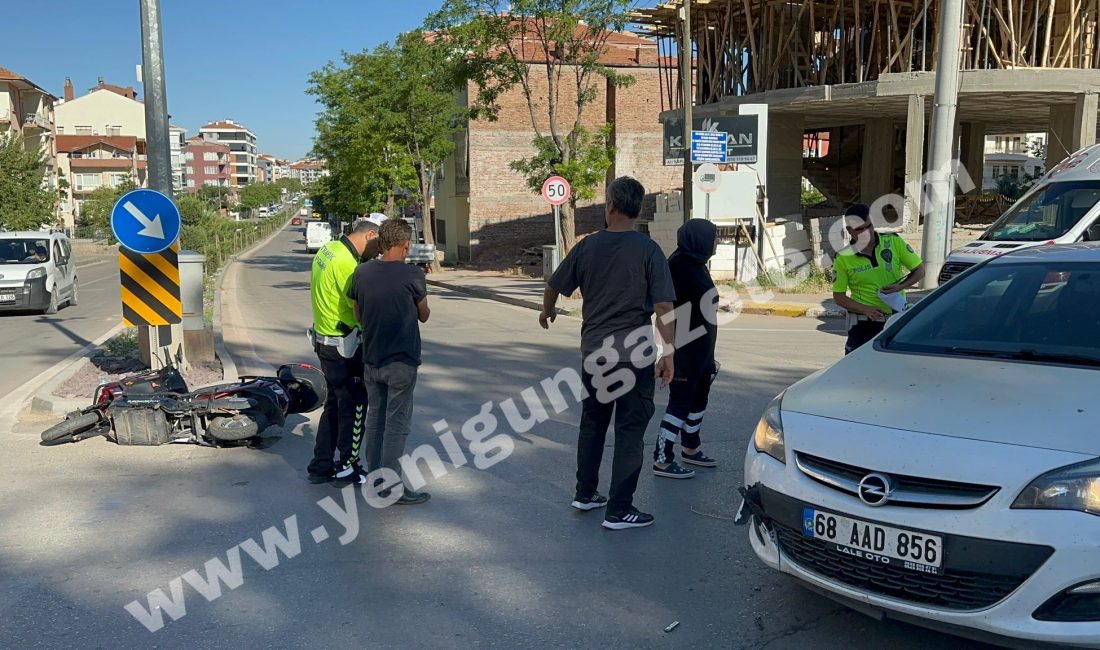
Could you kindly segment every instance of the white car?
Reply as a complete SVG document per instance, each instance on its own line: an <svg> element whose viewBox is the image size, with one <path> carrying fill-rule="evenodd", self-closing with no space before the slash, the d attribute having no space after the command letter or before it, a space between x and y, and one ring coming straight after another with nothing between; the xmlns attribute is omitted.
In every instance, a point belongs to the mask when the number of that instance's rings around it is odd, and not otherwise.
<svg viewBox="0 0 1100 650"><path fill-rule="evenodd" d="M741 520L748 519L750 546L764 563L855 609L969 636L984 636L1029 647L1041 643L1100 648L1100 243L1027 248L994 258L966 272L899 316L870 344L788 388L767 407L746 452Z"/></svg>
<svg viewBox="0 0 1100 650"><path fill-rule="evenodd" d="M38 231L0 231L0 310L28 310L51 314L56 313L62 305L75 306L78 302L78 283L76 267L69 240L64 234Z"/></svg>
<svg viewBox="0 0 1100 650"><path fill-rule="evenodd" d="M326 221L311 221L306 223L305 236L307 253L315 253L322 247L333 239L332 226Z"/></svg>

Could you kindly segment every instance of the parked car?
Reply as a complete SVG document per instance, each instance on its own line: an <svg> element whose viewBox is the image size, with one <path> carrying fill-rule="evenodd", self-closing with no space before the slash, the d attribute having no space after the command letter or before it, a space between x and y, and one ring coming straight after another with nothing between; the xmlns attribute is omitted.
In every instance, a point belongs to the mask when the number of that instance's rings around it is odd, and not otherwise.
<svg viewBox="0 0 1100 650"><path fill-rule="evenodd" d="M939 277L941 283L946 282L959 273L988 257L995 256L1017 249L1053 243L1057 244L1087 241L1100 241L1100 145L1093 145L1075 153L1053 168L1042 178L976 240L951 252L944 264Z"/></svg>
<svg viewBox="0 0 1100 650"><path fill-rule="evenodd" d="M897 315L873 342L788 388L767 407L746 450L741 521L748 519L750 545L762 562L843 603L903 621L1028 645L1041 642L1100 648L1100 437L1097 433L1100 362L1100 243L1026 248L990 259L956 278L907 311Z"/></svg>
<svg viewBox="0 0 1100 650"><path fill-rule="evenodd" d="M69 239L61 232L23 231L0 231L0 310L34 310L49 314L55 313L63 306L74 306L78 304L78 279Z"/></svg>
<svg viewBox="0 0 1100 650"><path fill-rule="evenodd" d="M327 243L333 239L332 228L329 223L321 221L311 221L306 226L305 234L306 236L306 249L307 253L314 253Z"/></svg>
<svg viewBox="0 0 1100 650"><path fill-rule="evenodd" d="M304 223L301 217L296 216L292 218L291 223L292 226L300 226Z"/></svg>

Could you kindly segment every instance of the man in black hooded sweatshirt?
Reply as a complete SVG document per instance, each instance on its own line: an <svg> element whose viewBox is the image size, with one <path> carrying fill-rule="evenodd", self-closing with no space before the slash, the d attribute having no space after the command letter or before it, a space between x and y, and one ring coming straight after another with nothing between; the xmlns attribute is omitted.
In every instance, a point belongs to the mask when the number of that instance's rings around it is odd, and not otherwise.
<svg viewBox="0 0 1100 650"><path fill-rule="evenodd" d="M691 219L679 228L677 235L677 248L668 260L676 295L674 312L678 321L690 313L690 329L684 323L676 322L677 346L674 358L674 378L670 385L669 402L660 426L654 456L653 473L658 476L681 479L694 477L694 470L683 467L676 462L674 445L678 441L682 444L681 456L683 463L706 467L716 467L716 462L701 451L700 429L707 405L711 384L717 373L715 350L717 331L716 319L704 317L703 303L711 301L715 287L706 264L716 251L717 231L713 223L703 219ZM685 344L679 340L686 332L703 334Z"/></svg>

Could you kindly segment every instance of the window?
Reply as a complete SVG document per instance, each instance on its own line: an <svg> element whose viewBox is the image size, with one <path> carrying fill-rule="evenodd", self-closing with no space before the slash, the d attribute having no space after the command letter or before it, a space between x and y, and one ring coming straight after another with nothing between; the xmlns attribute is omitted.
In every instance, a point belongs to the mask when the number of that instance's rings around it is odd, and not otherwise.
<svg viewBox="0 0 1100 650"><path fill-rule="evenodd" d="M1096 180L1056 182L1046 185L1008 211L983 234L981 239L993 241L1035 241L1039 242L1062 237L1100 200L1100 181Z"/></svg>
<svg viewBox="0 0 1100 650"><path fill-rule="evenodd" d="M192 179L188 179L187 182L187 186L190 187L195 187L195 181Z"/></svg>
<svg viewBox="0 0 1100 650"><path fill-rule="evenodd" d="M217 152L207 151L204 154L204 161L216 161L218 157Z"/></svg>
<svg viewBox="0 0 1100 650"><path fill-rule="evenodd" d="M64 134L65 132L65 127L63 126L56 126L56 132L59 134Z"/></svg>
<svg viewBox="0 0 1100 650"><path fill-rule="evenodd" d="M214 166L205 166L204 169L204 173L207 175L216 175L217 173L217 168Z"/></svg>
<svg viewBox="0 0 1100 650"><path fill-rule="evenodd" d="M78 135L91 135L93 134L91 126L79 126L79 125L75 127L75 133Z"/></svg>
<svg viewBox="0 0 1100 650"><path fill-rule="evenodd" d="M109 174L109 183L111 187L116 188L121 186L127 174L124 173L113 172Z"/></svg>
<svg viewBox="0 0 1100 650"><path fill-rule="evenodd" d="M186 173L187 175L191 175L194 174L193 167L191 166L187 166L186 169Z"/></svg>
<svg viewBox="0 0 1100 650"><path fill-rule="evenodd" d="M74 183L74 189L78 191L82 191L94 189L101 185L101 176L97 173L79 173L73 175Z"/></svg>
<svg viewBox="0 0 1100 650"><path fill-rule="evenodd" d="M446 221L443 219L434 219L435 225L433 234L437 244L445 246L446 244Z"/></svg>
<svg viewBox="0 0 1100 650"><path fill-rule="evenodd" d="M116 126L107 125L106 128L106 134L109 136L121 136L121 126L114 125Z"/></svg>
<svg viewBox="0 0 1100 650"><path fill-rule="evenodd" d="M191 152L189 149L186 153L185 158L188 162L189 161L193 160L194 155L192 150Z"/></svg>

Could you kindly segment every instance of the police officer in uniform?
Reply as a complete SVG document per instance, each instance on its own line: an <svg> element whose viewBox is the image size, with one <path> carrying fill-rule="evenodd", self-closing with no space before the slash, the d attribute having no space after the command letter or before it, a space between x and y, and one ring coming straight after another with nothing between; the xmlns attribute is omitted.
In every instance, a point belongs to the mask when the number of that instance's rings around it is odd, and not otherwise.
<svg viewBox="0 0 1100 650"><path fill-rule="evenodd" d="M377 214L372 214L353 225L349 234L324 245L314 257L311 275L311 294L313 326L309 332L328 386L328 395L318 427L313 458L307 469L311 483L337 482L346 483L362 483L366 476L358 461L363 436L367 397L363 381L363 368L358 319L346 295L350 280L360 261L374 258L378 253L378 230L387 217Z"/></svg>
<svg viewBox="0 0 1100 650"><path fill-rule="evenodd" d="M844 219L850 245L840 251L832 263L836 276L833 288L834 302L848 312L848 334L845 350L846 355L871 340L884 329L886 318L895 312L879 294L899 294L904 301L904 290L917 285L925 275L922 260L898 234L877 233L870 218L868 205L856 204L847 209Z"/></svg>

